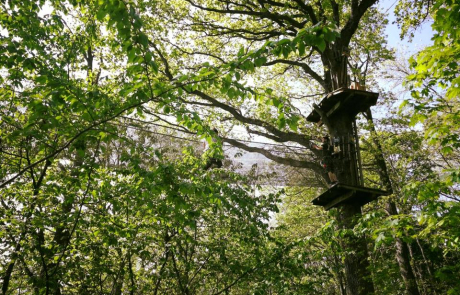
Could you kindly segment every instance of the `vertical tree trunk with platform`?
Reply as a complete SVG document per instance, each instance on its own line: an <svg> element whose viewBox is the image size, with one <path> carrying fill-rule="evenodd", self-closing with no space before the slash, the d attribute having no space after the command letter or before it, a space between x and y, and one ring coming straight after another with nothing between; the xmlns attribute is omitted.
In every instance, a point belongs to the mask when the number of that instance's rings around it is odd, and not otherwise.
<svg viewBox="0 0 460 295"><path fill-rule="evenodd" d="M347 234L342 241L345 250L349 251L345 257L345 274L347 282L347 294L370 294L374 293L374 286L370 275L367 248L365 239L355 237L351 234ZM344 161L338 161L334 162L336 169L338 178L341 183L348 185L356 186L360 185L357 163L356 150L359 147L353 146L353 141L350 142L350 135L355 134L354 123L355 117L351 117L349 113L343 113L330 121L332 138L347 139L349 147L348 153L349 157ZM346 203L338 207L339 214L338 221L341 227L345 230L352 230L356 224L356 219L361 216L361 205L358 203Z"/></svg>
<svg viewBox="0 0 460 295"><path fill-rule="evenodd" d="M350 232L356 224L356 220L361 216L361 206L375 199L386 192L374 189L365 188L363 184L355 119L357 114L366 110L377 102L378 94L364 91L347 89L342 88L335 91L326 96L319 105L314 105L314 111L308 116L307 120L326 125L329 134L333 142L340 150L336 155L337 159L334 162L334 170L340 183L335 185L314 200L313 204L324 206L328 210L335 207L338 211L338 223L341 228ZM348 294L374 294L374 288L369 267L366 239L348 233L343 240L343 248L348 251L344 261Z"/></svg>

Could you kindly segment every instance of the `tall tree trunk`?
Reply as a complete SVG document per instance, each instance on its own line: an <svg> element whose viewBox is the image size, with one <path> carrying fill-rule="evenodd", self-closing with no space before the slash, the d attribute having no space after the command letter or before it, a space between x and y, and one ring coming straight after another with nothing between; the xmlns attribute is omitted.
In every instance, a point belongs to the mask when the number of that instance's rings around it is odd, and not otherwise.
<svg viewBox="0 0 460 295"><path fill-rule="evenodd" d="M117 249L120 261L119 266L119 270L117 275L114 280L114 289L113 294L115 295L119 295L123 294L123 290L125 271L125 260L123 257L122 251L121 249Z"/></svg>
<svg viewBox="0 0 460 295"><path fill-rule="evenodd" d="M348 295L366 295L375 293L371 274L369 270L369 264L366 240L362 237L355 236L351 233L361 215L361 205L358 203L346 203L339 205L338 210L339 215L337 220L340 227L348 232L347 236L343 239L342 244L343 248L348 251L344 261L345 267L346 287ZM348 142L347 149L342 152L348 156L333 163L334 171L337 175L339 182L343 184L355 186L359 185L358 176L356 168L357 163L355 148L350 140L352 140L354 132L353 125L354 119L345 113L339 113L332 117L328 117L319 110L321 117L329 132L333 137L340 138Z"/></svg>
<svg viewBox="0 0 460 295"><path fill-rule="evenodd" d="M10 280L14 269L15 263L17 259L19 254L18 254L21 249L21 245L19 241L21 241L23 237L20 237L18 242L17 243L14 251L11 257L11 261L8 266L3 277L2 292L3 295L6 295L8 290Z"/></svg>
<svg viewBox="0 0 460 295"><path fill-rule="evenodd" d="M348 295L357 295L374 294L374 288L369 268L367 245L365 239L360 237L356 237L351 234L347 234L342 242L343 248L349 251L345 257L345 263L346 289ZM341 227L346 230L351 230L356 224L356 220L361 214L361 209L359 205L351 204L344 204L339 209L339 218L338 220Z"/></svg>
<svg viewBox="0 0 460 295"><path fill-rule="evenodd" d="M410 255L408 245L400 237L395 239L396 256L401 276L404 282L406 293L410 295L420 295L418 288L416 279L410 263ZM387 191L392 192L392 186L385 160L382 151L382 147L379 141L375 127L371 110L369 109L366 113L366 119L367 119L371 129L373 143L375 147L374 154L375 160L378 167L378 173ZM397 215L398 213L396 203L390 200L386 203L386 210L389 215Z"/></svg>
<svg viewBox="0 0 460 295"><path fill-rule="evenodd" d="M416 279L411 266L410 261L410 255L407 243L406 243L400 238L396 238L395 241L396 255L396 259L398 263L401 276L403 280L405 285L406 293L412 295L420 295L417 284ZM397 208L395 203L391 201L386 204L386 211L391 215L397 215Z"/></svg>

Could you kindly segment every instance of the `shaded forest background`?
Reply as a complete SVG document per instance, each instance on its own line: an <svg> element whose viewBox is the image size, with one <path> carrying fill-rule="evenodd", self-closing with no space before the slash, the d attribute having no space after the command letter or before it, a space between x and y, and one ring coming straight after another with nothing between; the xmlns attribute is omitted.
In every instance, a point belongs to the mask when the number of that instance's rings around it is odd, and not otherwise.
<svg viewBox="0 0 460 295"><path fill-rule="evenodd" d="M346 1L259 0L33 1L2 1L0 12L0 276L3 294L351 294L345 260L359 250L346 247L348 239L360 239L367 245L365 279L372 283L375 294L460 294L460 200L459 189L460 105L460 2L453 0L399 0L394 9L402 37L410 37L425 21L432 21L433 43L410 58L387 46L384 29L388 22L386 13L378 8L376 0ZM326 211L311 204L312 199L329 187L328 178L320 164L321 152L311 148L327 130L307 121L306 117L326 94L354 82L380 94L379 104L358 117L365 186L393 192L363 207L352 229L340 227L337 209ZM223 160L222 168L203 169L211 159ZM248 155L255 153L264 161L248 163Z"/></svg>

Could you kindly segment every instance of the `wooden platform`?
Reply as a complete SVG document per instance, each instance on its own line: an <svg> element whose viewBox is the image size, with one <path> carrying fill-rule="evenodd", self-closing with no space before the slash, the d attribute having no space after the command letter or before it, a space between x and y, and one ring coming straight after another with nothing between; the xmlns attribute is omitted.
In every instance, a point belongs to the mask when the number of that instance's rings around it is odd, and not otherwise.
<svg viewBox="0 0 460 295"><path fill-rule="evenodd" d="M369 188L346 185L340 183L333 186L312 201L312 204L322 206L327 210L338 206L345 203L350 204L354 204L362 206L374 200L383 195L388 195L388 192L381 190Z"/></svg>
<svg viewBox="0 0 460 295"><path fill-rule="evenodd" d="M329 94L322 100L318 106L323 111L327 114L327 118L337 113L347 112L351 117L355 117L358 113L366 111L370 107L375 105L377 101L379 95L378 93L368 92L367 91L350 89L341 88ZM320 115L314 110L307 116L307 121L318 123L321 119Z"/></svg>

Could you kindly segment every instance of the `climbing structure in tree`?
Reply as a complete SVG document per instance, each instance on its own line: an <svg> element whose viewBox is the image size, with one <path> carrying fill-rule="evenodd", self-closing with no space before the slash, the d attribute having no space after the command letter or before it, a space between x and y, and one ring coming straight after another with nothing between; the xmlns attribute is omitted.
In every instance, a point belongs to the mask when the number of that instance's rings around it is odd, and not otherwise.
<svg viewBox="0 0 460 295"><path fill-rule="evenodd" d="M356 124L356 117L360 112L364 112L372 106L376 104L378 97L378 93L376 93L359 90L341 88L331 93L324 98L319 105L313 105L314 110L308 115L307 120L327 127L329 135L330 145L333 149L332 153L334 172L337 176L339 183L334 185L325 192L313 200L313 204L323 206L326 210L346 204L355 205L359 207L368 203L387 193L381 190L364 187L364 183L360 153L358 134Z"/></svg>

